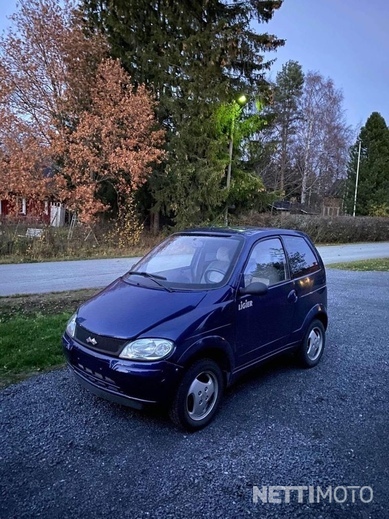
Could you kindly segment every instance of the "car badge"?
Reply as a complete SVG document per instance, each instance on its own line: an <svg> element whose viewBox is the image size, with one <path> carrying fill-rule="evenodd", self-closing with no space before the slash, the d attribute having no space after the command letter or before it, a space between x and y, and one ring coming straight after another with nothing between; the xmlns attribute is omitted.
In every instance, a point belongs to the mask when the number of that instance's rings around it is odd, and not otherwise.
<svg viewBox="0 0 389 519"><path fill-rule="evenodd" d="M97 343L96 339L94 337L90 337L90 335L86 340L86 342L95 346Z"/></svg>

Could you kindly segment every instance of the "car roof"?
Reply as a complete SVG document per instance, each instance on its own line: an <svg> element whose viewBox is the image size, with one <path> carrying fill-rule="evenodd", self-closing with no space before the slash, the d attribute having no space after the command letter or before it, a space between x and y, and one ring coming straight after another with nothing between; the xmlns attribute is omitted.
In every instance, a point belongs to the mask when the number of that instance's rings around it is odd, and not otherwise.
<svg viewBox="0 0 389 519"><path fill-rule="evenodd" d="M211 227L203 227L186 229L180 232L180 234L192 234L228 236L243 236L247 238L255 238L273 235L283 235L306 236L303 232L289 229L265 227L239 226L235 227L221 227L213 226Z"/></svg>

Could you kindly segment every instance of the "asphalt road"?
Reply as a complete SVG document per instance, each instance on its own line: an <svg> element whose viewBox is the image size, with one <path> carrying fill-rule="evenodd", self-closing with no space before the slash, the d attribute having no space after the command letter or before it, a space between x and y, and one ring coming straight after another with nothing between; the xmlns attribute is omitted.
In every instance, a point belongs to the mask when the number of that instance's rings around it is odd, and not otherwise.
<svg viewBox="0 0 389 519"><path fill-rule="evenodd" d="M23 264L0 265L0 296L7 296L17 294L45 293L55 291L62 291L89 288L100 288L106 286L115 279L125 273L140 258L121 258L117 259L109 259L78 261L54 262ZM368 243L326 246L318 247L326 266L332 263L371 258L389 257L389 242L380 242L378 243Z"/></svg>
<svg viewBox="0 0 389 519"><path fill-rule="evenodd" d="M76 384L66 369L51 372L10 387L0 392L0 515L2 519L43 518L102 518L159 519L224 518L388 519L389 457L389 364L388 360L389 272L355 272L328 270L330 324L326 349L321 363L312 370L301 370L289 356L267 364L229 390L214 422L200 432L189 434L178 431L165 416L154 412L137 412L97 399ZM253 503L253 486L312 486L316 502L311 503L305 491L301 504L296 491L291 493L290 503ZM331 485L332 501L320 497L317 488L326 493ZM361 494L356 489L353 503L350 486L371 488Z"/></svg>

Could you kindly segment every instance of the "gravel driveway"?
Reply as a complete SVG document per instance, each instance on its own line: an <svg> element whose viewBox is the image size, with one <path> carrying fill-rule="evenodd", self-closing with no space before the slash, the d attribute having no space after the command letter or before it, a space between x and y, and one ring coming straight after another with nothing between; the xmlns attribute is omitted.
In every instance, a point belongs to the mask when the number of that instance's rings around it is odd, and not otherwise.
<svg viewBox="0 0 389 519"><path fill-rule="evenodd" d="M153 413L136 412L96 399L75 384L66 370L55 371L8 388L0 393L0 444L1 518L148 518L236 518L251 517L345 519L388 518L389 454L389 366L388 361L389 273L352 272L328 270L330 323L327 346L321 365L311 370L300 370L289 356L268 364L244 379L228 392L216 421L195 435L177 431L166 417ZM353 504L350 491L344 504L341 492L336 501L322 500L318 503L298 502L297 493L292 493L290 503L253 503L253 486L319 486L323 489L344 486L371 487L374 497L369 503L360 502L359 491Z"/></svg>

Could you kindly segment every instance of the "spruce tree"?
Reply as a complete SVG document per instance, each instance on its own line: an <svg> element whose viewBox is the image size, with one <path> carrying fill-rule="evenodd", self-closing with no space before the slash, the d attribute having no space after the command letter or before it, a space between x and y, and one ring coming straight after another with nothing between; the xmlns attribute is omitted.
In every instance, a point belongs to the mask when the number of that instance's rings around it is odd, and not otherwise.
<svg viewBox="0 0 389 519"><path fill-rule="evenodd" d="M180 225L210 221L221 214L227 194L223 189L228 155L225 148L226 138L217 134L214 127L215 115L221 104L231 102L239 91L251 95L261 86L265 88L264 74L272 63L264 61L263 54L284 43L273 35L255 33L252 24L268 22L282 2L273 0L233 2L214 0L184 1L160 0L154 1L136 0L83 0L83 6L91 31L102 31L110 41L112 55L120 59L135 84L145 83L159 102L157 115L160 122L168 130L167 139L168 160L164 168L154 172L146 189L153 195L155 209L164 209Z"/></svg>
<svg viewBox="0 0 389 519"><path fill-rule="evenodd" d="M389 216L389 130L383 117L377 112L373 112L362 129L356 142L350 151L350 158L348 166L348 179L347 186L346 207L349 214L353 213L358 158L359 140L361 143L361 148L357 194L356 211L356 215Z"/></svg>

